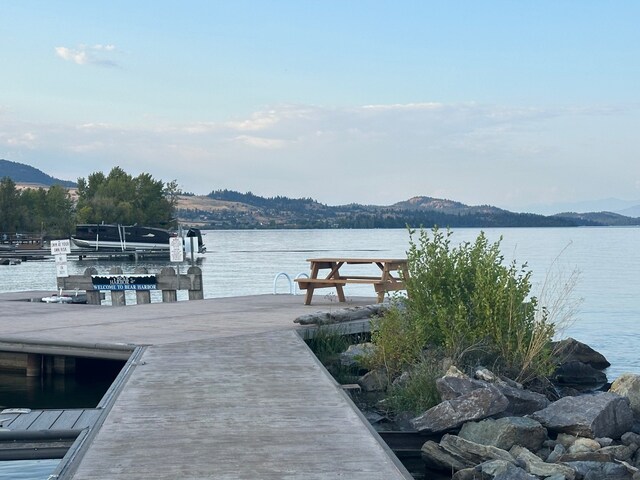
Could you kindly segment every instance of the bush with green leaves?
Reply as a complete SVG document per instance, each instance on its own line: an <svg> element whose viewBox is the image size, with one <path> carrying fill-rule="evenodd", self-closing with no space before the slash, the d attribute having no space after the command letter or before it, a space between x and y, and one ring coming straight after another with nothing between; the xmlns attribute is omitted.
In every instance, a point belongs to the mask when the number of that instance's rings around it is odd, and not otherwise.
<svg viewBox="0 0 640 480"><path fill-rule="evenodd" d="M436 347L463 369L481 364L523 382L550 374L553 366L548 346L554 334L554 324L548 320L547 308L539 306L537 298L531 295L531 273L525 264L519 267L513 262L506 264L500 250L500 241L491 244L484 233L480 233L474 242L464 242L457 246L451 244L451 232L434 228L430 231L410 231L410 245L408 253L409 278L405 279L407 288L407 297L404 311L389 314L375 325L374 342L383 350L375 360L381 365L381 357L397 373L400 362L408 366L418 362L423 350Z"/></svg>

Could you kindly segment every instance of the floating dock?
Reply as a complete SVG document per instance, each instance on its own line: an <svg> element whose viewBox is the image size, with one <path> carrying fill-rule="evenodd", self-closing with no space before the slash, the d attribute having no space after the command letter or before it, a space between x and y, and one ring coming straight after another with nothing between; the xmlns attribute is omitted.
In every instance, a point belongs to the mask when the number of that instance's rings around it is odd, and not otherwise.
<svg viewBox="0 0 640 480"><path fill-rule="evenodd" d="M112 480L153 479L333 479L337 478L394 480L412 477L307 347L301 335L303 328L292 322L296 317L320 310L334 310L339 307L328 300L304 307L302 296L267 295L116 307L22 302L19 294L0 295L0 340L29 351L30 346L74 344L71 352L92 344L133 351L122 376L104 404L104 416L63 459L56 474L58 479L89 480L107 478ZM376 303L374 298L357 298L340 307ZM38 297L29 291L26 297Z"/></svg>

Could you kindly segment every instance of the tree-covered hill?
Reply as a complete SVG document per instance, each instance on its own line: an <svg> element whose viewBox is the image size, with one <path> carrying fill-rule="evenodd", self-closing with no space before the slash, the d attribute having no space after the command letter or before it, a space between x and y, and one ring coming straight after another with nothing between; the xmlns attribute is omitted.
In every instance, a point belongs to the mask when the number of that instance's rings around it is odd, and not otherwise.
<svg viewBox="0 0 640 480"><path fill-rule="evenodd" d="M76 186L75 182L57 179L49 175L34 167L21 163L0 159L0 178L8 177L17 184L25 183L46 186L58 185L69 188L72 188Z"/></svg>
<svg viewBox="0 0 640 480"><path fill-rule="evenodd" d="M470 206L450 200L427 197L417 197L388 206L380 206L355 204L331 206L320 203L310 198L262 197L249 192L245 193L228 190L215 190L205 197L182 197L178 200L177 213L182 223L195 223L205 228L232 229L255 228L382 228L429 227L436 225L443 227L473 227L477 228L496 227L557 227L607 225L607 217L601 213L596 219L588 216L547 216L525 213L516 213L488 205ZM609 218L613 225L621 225L624 220L612 214ZM640 225L640 219L624 217L626 224Z"/></svg>

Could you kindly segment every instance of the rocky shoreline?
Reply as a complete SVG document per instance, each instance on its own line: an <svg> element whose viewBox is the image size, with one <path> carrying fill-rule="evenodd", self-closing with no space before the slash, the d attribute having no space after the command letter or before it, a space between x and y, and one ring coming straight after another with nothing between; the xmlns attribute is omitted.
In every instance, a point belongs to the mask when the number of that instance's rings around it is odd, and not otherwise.
<svg viewBox="0 0 640 480"><path fill-rule="evenodd" d="M640 480L640 375L624 374L609 385L604 370L610 365L604 356L579 341L570 338L552 345L558 367L547 385L536 385L536 389L527 389L512 380L494 375L489 369L478 367L470 377L453 366L435 383L442 402L421 414L404 419L407 430L418 432L440 440L426 440L420 452L428 471L439 472L440 478L451 478L455 480L593 480L600 479L623 480ZM361 377L358 382L363 392L383 391L386 387L384 374L372 370ZM343 357L347 363L363 353L370 345L353 346ZM318 324L334 322L325 315L318 318ZM337 315L341 321L348 321L348 311ZM304 323L315 323L306 318Z"/></svg>

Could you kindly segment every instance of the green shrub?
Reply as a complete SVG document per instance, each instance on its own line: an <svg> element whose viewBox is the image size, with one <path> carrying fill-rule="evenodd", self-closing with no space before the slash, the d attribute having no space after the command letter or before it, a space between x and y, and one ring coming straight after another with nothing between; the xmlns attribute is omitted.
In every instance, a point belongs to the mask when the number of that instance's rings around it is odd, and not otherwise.
<svg viewBox="0 0 640 480"><path fill-rule="evenodd" d="M549 348L555 329L548 310L538 304L538 299L531 295L531 273L525 264L519 267L514 262L506 264L500 252L500 241L491 244L481 232L474 242L465 242L456 247L451 246L451 231L444 232L434 228L430 232L421 229L416 238L416 231L410 231L410 247L408 253L409 276L406 280L407 296L401 309L397 303L381 318L372 323L372 340L378 348L369 359L370 367L385 367L392 379L411 366L424 363L423 352L427 349L441 352L441 357L448 357L463 370L469 370L480 364L522 382L549 375L553 369Z"/></svg>
<svg viewBox="0 0 640 480"><path fill-rule="evenodd" d="M539 309L537 298L531 295L531 273L525 264L519 267L513 262L506 265L500 251L500 241L491 244L482 231L473 243L465 242L456 247L451 246L450 231L444 233L435 227L430 234L423 229L414 241L415 231L410 232L411 238L408 259L410 277L407 281L407 314L416 323L420 338L425 339L425 346L431 344L444 348L445 354L464 364L464 357L470 352L490 367L520 379L547 374L549 367L547 346L554 334L554 325L548 322L546 308Z"/></svg>
<svg viewBox="0 0 640 480"><path fill-rule="evenodd" d="M373 319L371 325L371 340L376 347L368 358L364 359L365 365L370 368L384 367L391 379L400 374L405 366L414 363L420 357L426 341L422 336L418 325L407 315L405 310L398 305L390 307L381 317Z"/></svg>
<svg viewBox="0 0 640 480"><path fill-rule="evenodd" d="M409 412L413 414L417 414L423 412L436 405L441 401L440 395L436 387L436 380L444 374L444 372L441 366L442 362L435 358L430 356L425 356L406 370L406 373L395 383L388 389L387 394L383 403L386 408L393 412Z"/></svg>

